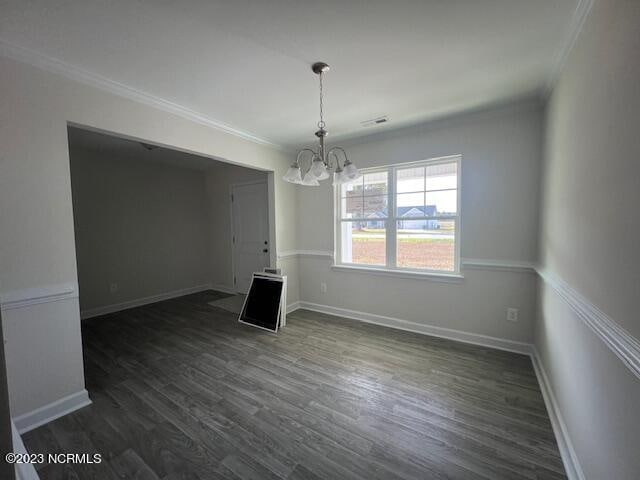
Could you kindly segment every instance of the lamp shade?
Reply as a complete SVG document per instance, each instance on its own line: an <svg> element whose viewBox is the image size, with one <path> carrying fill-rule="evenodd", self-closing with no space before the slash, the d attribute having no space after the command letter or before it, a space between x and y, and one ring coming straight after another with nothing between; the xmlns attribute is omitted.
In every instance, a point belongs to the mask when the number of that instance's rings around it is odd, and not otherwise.
<svg viewBox="0 0 640 480"><path fill-rule="evenodd" d="M344 170L344 175L350 180L354 180L358 178L359 176L359 172L357 168L353 163L349 162L345 165Z"/></svg>
<svg viewBox="0 0 640 480"><path fill-rule="evenodd" d="M302 183L302 180L300 168L296 165L292 165L287 171L283 177L284 180L290 183L298 184Z"/></svg>
<svg viewBox="0 0 640 480"><path fill-rule="evenodd" d="M313 160L310 172L319 180L327 179L329 176L327 169L323 161L318 157Z"/></svg>
<svg viewBox="0 0 640 480"><path fill-rule="evenodd" d="M308 171L302 180L302 185L309 186L319 186L318 179L310 172L312 171Z"/></svg>

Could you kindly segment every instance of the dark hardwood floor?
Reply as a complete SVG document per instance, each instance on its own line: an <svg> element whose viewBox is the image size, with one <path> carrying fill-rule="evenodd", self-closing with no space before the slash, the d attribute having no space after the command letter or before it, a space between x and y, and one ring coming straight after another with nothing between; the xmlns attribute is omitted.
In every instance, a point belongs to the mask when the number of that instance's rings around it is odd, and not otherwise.
<svg viewBox="0 0 640 480"><path fill-rule="evenodd" d="M258 479L286 478L291 479L555 479L566 478L543 400L529 357L375 326L306 311L291 313L287 327L277 335L237 323L235 315L206 304L226 294L209 291L89 320L83 323L86 384L94 404L23 435L29 452L101 453L104 460L101 464L38 465L40 478L205 480L221 478Z"/></svg>

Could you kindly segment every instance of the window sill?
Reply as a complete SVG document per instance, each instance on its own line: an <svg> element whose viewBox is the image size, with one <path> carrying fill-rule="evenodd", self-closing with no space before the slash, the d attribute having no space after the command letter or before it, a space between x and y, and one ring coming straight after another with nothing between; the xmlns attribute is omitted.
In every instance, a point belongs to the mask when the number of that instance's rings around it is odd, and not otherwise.
<svg viewBox="0 0 640 480"><path fill-rule="evenodd" d="M330 268L335 271L339 271L355 273L360 273L401 278L409 278L444 283L461 283L464 278L463 275L456 273L445 273L421 272L405 270L370 267L340 264L334 264Z"/></svg>

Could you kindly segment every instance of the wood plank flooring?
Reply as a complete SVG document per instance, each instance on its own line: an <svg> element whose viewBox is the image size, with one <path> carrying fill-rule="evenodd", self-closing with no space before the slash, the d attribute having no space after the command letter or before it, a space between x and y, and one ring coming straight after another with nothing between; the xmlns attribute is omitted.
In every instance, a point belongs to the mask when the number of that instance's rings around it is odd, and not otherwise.
<svg viewBox="0 0 640 480"><path fill-rule="evenodd" d="M101 453L102 464L38 465L41 479L160 479L164 480L255 479L490 479L566 479L541 393L528 357L400 331L306 311L291 314L286 328L277 335L239 324L233 314L206 304L226 294L210 291L83 321L86 384L94 404L23 435L31 453Z"/></svg>

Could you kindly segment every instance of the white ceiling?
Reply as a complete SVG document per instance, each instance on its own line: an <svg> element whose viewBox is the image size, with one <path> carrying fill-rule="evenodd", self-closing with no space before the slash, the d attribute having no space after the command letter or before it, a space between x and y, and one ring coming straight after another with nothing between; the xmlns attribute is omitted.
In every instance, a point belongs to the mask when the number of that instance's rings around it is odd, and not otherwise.
<svg viewBox="0 0 640 480"><path fill-rule="evenodd" d="M286 147L312 141L317 117L317 79L308 66L318 59L328 62L333 69L325 77L327 122L331 140L360 136L539 93L544 89L569 38L572 15L581 0L236 0L232 1L210 0L0 0L0 41L31 50L176 104L255 136ZM386 125L362 128L359 122L386 114L391 119Z"/></svg>

